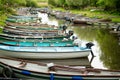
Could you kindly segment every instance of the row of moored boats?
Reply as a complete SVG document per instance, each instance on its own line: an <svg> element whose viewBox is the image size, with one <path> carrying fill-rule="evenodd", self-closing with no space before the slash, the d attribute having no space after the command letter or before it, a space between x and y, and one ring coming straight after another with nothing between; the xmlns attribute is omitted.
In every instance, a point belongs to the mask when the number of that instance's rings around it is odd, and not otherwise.
<svg viewBox="0 0 120 80"><path fill-rule="evenodd" d="M81 46L81 43L78 38L74 36L74 32L70 30L71 31L67 31L67 27L66 25L58 26L45 24L41 24L40 17L36 17L38 12L35 15L31 14L32 9L30 8L21 8L17 10L18 14L9 16L6 20L6 26L3 27L3 33L0 34L0 73L5 77L10 78L14 77L21 78L31 78L39 80L66 80L84 80L82 79L89 80L94 80L98 78L101 79L120 79L120 71L110 70L106 70L90 68L78 68L67 66L59 65L52 63L44 63L36 62L25 60L26 59L32 59L36 60L41 59L66 59L75 58L88 57L88 56L91 52L91 48L93 45L93 43L86 43L85 46ZM33 10L38 11L37 7L36 10L35 9ZM21 16L20 12L21 13L23 14Z"/></svg>

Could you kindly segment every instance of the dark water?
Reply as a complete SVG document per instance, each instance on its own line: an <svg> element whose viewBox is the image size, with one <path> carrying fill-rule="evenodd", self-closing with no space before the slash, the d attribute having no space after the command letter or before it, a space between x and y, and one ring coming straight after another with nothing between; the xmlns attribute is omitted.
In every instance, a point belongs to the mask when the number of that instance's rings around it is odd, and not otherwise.
<svg viewBox="0 0 120 80"><path fill-rule="evenodd" d="M91 64L92 67L96 68L109 69L113 69L120 70L120 58L119 60L120 54L120 45L118 45L118 39L111 34L110 34L108 29L99 28L98 26L93 26L95 27L88 25L90 26L86 25L76 25L68 24L70 23L63 20L58 20L52 17L48 17L47 14L40 14L40 17L42 17L42 21L43 23L47 23L51 25L55 25L58 26L63 24L67 24L69 30L73 30L74 32L82 42L83 43L89 42L93 42L95 44L92 48L92 50L95 56L92 61ZM90 54L88 58L89 60L90 61L92 56ZM74 65L74 61L71 61L71 65L73 63ZM79 66L79 63L78 64Z"/></svg>

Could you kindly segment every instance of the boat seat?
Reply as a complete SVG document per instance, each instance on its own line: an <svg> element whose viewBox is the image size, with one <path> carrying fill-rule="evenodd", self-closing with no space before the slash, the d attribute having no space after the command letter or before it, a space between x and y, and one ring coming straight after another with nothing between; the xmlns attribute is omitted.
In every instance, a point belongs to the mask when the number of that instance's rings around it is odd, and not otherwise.
<svg viewBox="0 0 120 80"><path fill-rule="evenodd" d="M22 60L19 64L20 65L17 67L23 68L21 67L25 67L27 64L28 63Z"/></svg>
<svg viewBox="0 0 120 80"><path fill-rule="evenodd" d="M48 70L48 72L51 73L56 73L56 70L54 66L54 63L49 63L47 64Z"/></svg>
<svg viewBox="0 0 120 80"><path fill-rule="evenodd" d="M56 70L54 66L50 67L48 67L48 72L51 73L56 73Z"/></svg>

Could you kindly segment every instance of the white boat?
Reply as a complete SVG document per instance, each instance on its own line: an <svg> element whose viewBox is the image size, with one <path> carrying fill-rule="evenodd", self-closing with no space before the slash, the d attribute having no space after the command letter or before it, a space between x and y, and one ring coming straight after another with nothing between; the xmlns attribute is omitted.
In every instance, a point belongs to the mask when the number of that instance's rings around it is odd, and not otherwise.
<svg viewBox="0 0 120 80"><path fill-rule="evenodd" d="M58 65L57 65L53 63L49 63L45 64L47 63L32 62L24 60L17 59L13 58L4 57L0 57L0 67L1 71L0 73L7 78L16 77L19 79L20 78L21 78L20 80L24 78L24 79L37 80L120 80L120 70L117 71L113 70L98 69L92 68L77 68L68 66Z"/></svg>
<svg viewBox="0 0 120 80"><path fill-rule="evenodd" d="M4 45L0 44L0 55L6 56L19 58L34 59L60 59L75 58L86 57L90 54L91 50L91 49L86 47L82 48L84 47L72 46L59 47L55 46L12 46Z"/></svg>

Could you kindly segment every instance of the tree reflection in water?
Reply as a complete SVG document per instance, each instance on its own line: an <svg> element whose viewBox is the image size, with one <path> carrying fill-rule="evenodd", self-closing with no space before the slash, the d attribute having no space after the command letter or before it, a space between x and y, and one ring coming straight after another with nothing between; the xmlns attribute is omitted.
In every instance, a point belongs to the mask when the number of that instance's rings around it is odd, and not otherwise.
<svg viewBox="0 0 120 80"><path fill-rule="evenodd" d="M105 67L109 69L113 69L120 70L120 58L119 60L120 54L120 46L118 45L118 41L116 37L115 37L111 34L110 34L108 30L104 29L90 27L84 26L84 28L82 27L77 27L73 28L75 32L80 39L90 41L95 41L93 40L97 41L97 42L99 45L101 53L99 56L100 56L100 59Z"/></svg>
<svg viewBox="0 0 120 80"><path fill-rule="evenodd" d="M118 40L111 34L106 30L100 29L97 34L98 36L97 35L97 40L100 46L102 53L100 56L101 61L103 61L103 63L107 68L112 69L120 70L120 58L119 60L120 56L120 46L118 44Z"/></svg>

